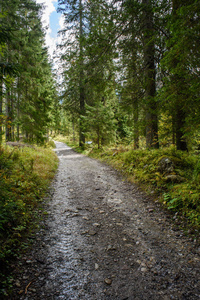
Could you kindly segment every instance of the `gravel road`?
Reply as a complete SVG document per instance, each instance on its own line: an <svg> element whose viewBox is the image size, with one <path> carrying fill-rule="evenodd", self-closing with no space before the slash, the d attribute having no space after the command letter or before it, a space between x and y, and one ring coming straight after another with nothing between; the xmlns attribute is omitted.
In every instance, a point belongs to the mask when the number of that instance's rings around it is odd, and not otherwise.
<svg viewBox="0 0 200 300"><path fill-rule="evenodd" d="M32 252L23 257L23 261L15 281L15 294L12 299L61 299L102 300L106 299L115 300L124 300L151 299L155 300L182 299L200 299L200 248L196 241L186 236L172 224L168 215L164 213L158 204L149 199L135 185L128 183L113 169L95 160L76 153L63 143L56 142L56 151L60 161L59 168L52 187L53 192L46 208L48 215L36 237Z"/></svg>

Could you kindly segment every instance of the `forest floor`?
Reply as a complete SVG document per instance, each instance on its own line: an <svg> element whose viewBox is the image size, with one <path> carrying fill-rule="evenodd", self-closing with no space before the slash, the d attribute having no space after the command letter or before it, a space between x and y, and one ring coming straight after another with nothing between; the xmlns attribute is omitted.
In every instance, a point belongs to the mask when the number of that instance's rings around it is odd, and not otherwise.
<svg viewBox="0 0 200 300"><path fill-rule="evenodd" d="M13 288L14 293L11 299L45 299L118 300L156 299L160 300L177 299L200 299L200 247L197 240L184 234L182 230L177 228L171 220L171 216L163 210L159 203L145 195L137 186L127 182L117 171L102 163L77 153L62 143L56 142L56 151L60 161L59 167L45 208L48 214L42 222L41 227L34 238L32 251L23 255L14 275Z"/></svg>

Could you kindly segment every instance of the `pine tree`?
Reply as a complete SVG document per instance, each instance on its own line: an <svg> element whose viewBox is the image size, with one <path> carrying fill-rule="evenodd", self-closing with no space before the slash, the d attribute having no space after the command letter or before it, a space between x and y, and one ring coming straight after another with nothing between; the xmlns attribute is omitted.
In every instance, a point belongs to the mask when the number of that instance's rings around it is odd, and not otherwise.
<svg viewBox="0 0 200 300"><path fill-rule="evenodd" d="M168 22L169 34L170 37L167 42L167 49L162 64L167 75L164 79L164 84L162 97L167 99L168 103L166 107L171 115L173 124L175 141L177 149L185 151L188 147L189 136L196 131L199 122L197 121L199 114L199 105L198 96L199 86L197 78L199 73L198 69L199 61L199 52L197 38L199 34L199 17L197 17L200 7L198 1L194 1L172 1L172 11Z"/></svg>
<svg viewBox="0 0 200 300"><path fill-rule="evenodd" d="M85 136L83 131L83 127L82 120L81 116L84 116L85 112L85 92L84 87L85 83L84 68L84 58L85 60L84 51L84 47L85 25L84 23L85 19L85 7L83 4L82 0L70 1L72 0L59 0L58 3L59 6L58 11L63 13L65 18L65 23L66 29L62 32L68 34L67 41L64 41L65 51L65 55L62 56L64 62L64 66L65 70L67 69L71 69L72 65L76 64L76 70L77 70L75 79L76 83L76 88L78 92L78 97L79 107L79 146L83 147L85 140ZM71 39L74 39L72 43Z"/></svg>
<svg viewBox="0 0 200 300"><path fill-rule="evenodd" d="M52 81L51 67L48 61L48 56L47 49L44 48L44 34L39 16L40 14L41 6L37 5L34 0L12 1L9 0L1 5L10 34L9 38L4 43L5 45L1 55L2 59L6 61L3 71L2 79L5 83L6 92L1 99L1 108L5 109L7 115L6 132L6 140L14 140L15 126L17 123L17 139L19 139L19 133L20 127L25 132L28 139L32 139L42 140L46 130L46 126L49 121L49 112L53 95L52 89L56 88Z"/></svg>
<svg viewBox="0 0 200 300"><path fill-rule="evenodd" d="M143 36L144 58L144 81L145 91L146 113L146 144L147 148L159 148L158 139L158 122L157 109L157 105L155 97L156 93L156 77L155 54L155 43L154 39L155 33L154 28L153 13L152 0L142 0L143 8Z"/></svg>

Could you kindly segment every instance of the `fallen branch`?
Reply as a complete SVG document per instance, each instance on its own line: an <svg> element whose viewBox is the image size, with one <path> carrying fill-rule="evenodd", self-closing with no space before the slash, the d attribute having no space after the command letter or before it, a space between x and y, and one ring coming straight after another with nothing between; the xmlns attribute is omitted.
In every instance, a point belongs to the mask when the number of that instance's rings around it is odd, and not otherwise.
<svg viewBox="0 0 200 300"><path fill-rule="evenodd" d="M27 291L29 287L32 283L34 281L32 281L26 286L25 290L25 294L27 294Z"/></svg>

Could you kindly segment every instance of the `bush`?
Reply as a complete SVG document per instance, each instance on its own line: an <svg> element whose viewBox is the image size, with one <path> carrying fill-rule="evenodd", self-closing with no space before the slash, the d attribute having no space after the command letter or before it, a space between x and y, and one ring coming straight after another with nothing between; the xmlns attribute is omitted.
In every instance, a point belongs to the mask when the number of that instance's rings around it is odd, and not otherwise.
<svg viewBox="0 0 200 300"><path fill-rule="evenodd" d="M107 162L120 171L129 178L129 180L138 183L146 191L154 192L154 193L167 208L175 213L178 213L188 221L188 225L200 230L200 158L196 155L190 154L179 151L176 151L174 147L166 148L168 149L150 150L134 150L130 148L125 151L121 151L119 147L113 149L109 148L100 151L102 152L91 151L90 156L98 158ZM164 158L168 158L172 163L173 167L168 175L159 170L159 162Z"/></svg>
<svg viewBox="0 0 200 300"><path fill-rule="evenodd" d="M1 147L0 150L0 267L0 280L5 286L8 282L7 272L9 267L9 262L18 252L22 243L22 239L25 233L29 231L34 223L34 212L40 204L47 190L49 184L54 175L57 168L57 158L54 152L50 150L42 148L32 148L28 147L20 148ZM3 292L3 287L1 287L0 292Z"/></svg>

